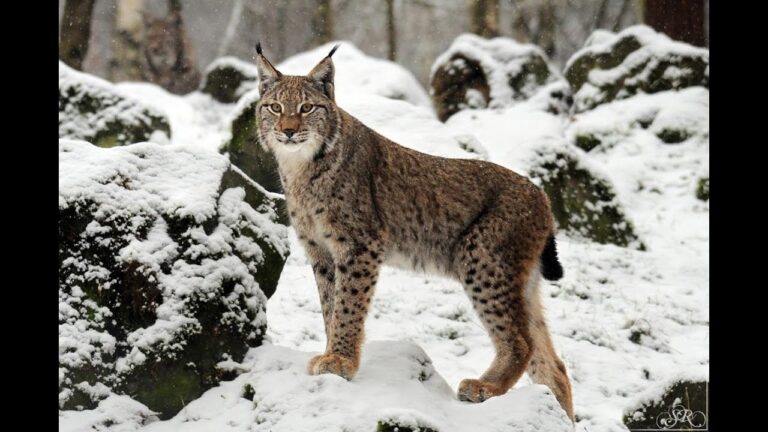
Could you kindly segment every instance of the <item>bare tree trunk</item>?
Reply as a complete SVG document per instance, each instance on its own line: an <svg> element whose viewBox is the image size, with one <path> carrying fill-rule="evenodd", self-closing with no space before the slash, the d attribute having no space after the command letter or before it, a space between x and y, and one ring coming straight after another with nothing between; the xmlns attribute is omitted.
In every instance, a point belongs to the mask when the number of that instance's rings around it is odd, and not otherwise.
<svg viewBox="0 0 768 432"><path fill-rule="evenodd" d="M396 29L395 25L394 0L386 0L387 12L387 25L388 47L388 59L395 62L396 56L396 52L397 48L396 43Z"/></svg>
<svg viewBox="0 0 768 432"><path fill-rule="evenodd" d="M66 0L62 21L59 44L59 55L60 59L73 68L80 70L84 59L87 53L91 30L91 19L95 0Z"/></svg>
<svg viewBox="0 0 768 432"><path fill-rule="evenodd" d="M466 0L469 6L471 19L471 32L476 34L485 38L491 38L499 35L498 27L499 19L498 11L499 9L499 0Z"/></svg>
<svg viewBox="0 0 768 432"><path fill-rule="evenodd" d="M331 0L317 0L316 12L313 17L312 24L315 45L320 45L333 40L333 26Z"/></svg>
<svg viewBox="0 0 768 432"><path fill-rule="evenodd" d="M233 3L233 7L225 32L225 34L217 50L217 57L225 56L228 51L235 35L236 30L243 14L243 0L235 0Z"/></svg>
<svg viewBox="0 0 768 432"><path fill-rule="evenodd" d="M631 0L623 0L620 10L615 19L611 29L614 33L619 31L621 27L621 23L630 7Z"/></svg>
<svg viewBox="0 0 768 432"><path fill-rule="evenodd" d="M114 34L112 40L112 58L109 65L109 75L111 80L115 82L122 81L137 81L142 80L141 51L141 44L144 37L144 24L142 18L143 0L118 0L115 21Z"/></svg>
<svg viewBox="0 0 768 432"><path fill-rule="evenodd" d="M186 34L182 12L182 5L181 0L168 0L168 5L169 15L166 19L170 18L173 27L170 31L174 45L175 62L169 72L172 79L172 84L164 87L171 92L177 94L186 94L198 88L201 77L197 67L197 61L196 54Z"/></svg>
<svg viewBox="0 0 768 432"><path fill-rule="evenodd" d="M528 23L527 10L524 4L526 0L513 0L514 17L512 21L512 36L517 42L525 43L529 41L531 31Z"/></svg>
<svg viewBox="0 0 768 432"><path fill-rule="evenodd" d="M556 12L553 0L545 0L539 7L539 25L538 44L545 52L549 58L553 58L555 53L556 25Z"/></svg>
<svg viewBox="0 0 768 432"><path fill-rule="evenodd" d="M181 14L182 8L181 0L168 0L168 9L169 13L176 13Z"/></svg>
<svg viewBox="0 0 768 432"><path fill-rule="evenodd" d="M599 5L597 10L595 14L595 17L592 23L590 32L598 28L605 28L605 19L609 0L602 0Z"/></svg>
<svg viewBox="0 0 768 432"><path fill-rule="evenodd" d="M645 6L644 17L645 23L673 39L686 42L698 46L705 46L706 42L704 23L704 0L645 0Z"/></svg>

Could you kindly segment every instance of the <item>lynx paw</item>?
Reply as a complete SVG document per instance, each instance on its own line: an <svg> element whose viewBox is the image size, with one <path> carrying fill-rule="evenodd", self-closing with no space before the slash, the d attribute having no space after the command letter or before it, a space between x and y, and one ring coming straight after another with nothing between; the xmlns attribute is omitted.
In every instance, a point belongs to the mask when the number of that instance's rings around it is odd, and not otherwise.
<svg viewBox="0 0 768 432"><path fill-rule="evenodd" d="M315 375L327 373L335 374L344 378L350 381L355 375L358 368L358 362L355 360L335 354L321 354L312 358L308 364L307 370L310 375Z"/></svg>
<svg viewBox="0 0 768 432"><path fill-rule="evenodd" d="M458 392L458 400L479 403L484 401L492 397L506 393L506 390L498 386L491 383L475 379L463 379L459 385Z"/></svg>

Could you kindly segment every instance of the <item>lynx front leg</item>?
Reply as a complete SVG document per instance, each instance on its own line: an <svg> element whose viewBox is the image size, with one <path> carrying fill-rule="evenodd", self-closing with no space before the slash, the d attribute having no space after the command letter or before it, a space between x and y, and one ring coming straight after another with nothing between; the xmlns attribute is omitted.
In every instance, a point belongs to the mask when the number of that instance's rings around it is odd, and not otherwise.
<svg viewBox="0 0 768 432"><path fill-rule="evenodd" d="M377 278L380 264L378 257L379 253L368 249L368 247L358 247L352 251L342 254L336 259L335 272L335 281L336 289L326 353L315 357L310 362L308 371L312 374L332 373L351 380L358 370L362 344L364 339L364 325Z"/></svg>
<svg viewBox="0 0 768 432"><path fill-rule="evenodd" d="M304 246L311 263L318 290L325 327L326 338L328 342L330 339L330 326L334 304L335 280L335 265L330 252L320 246L315 241L309 240Z"/></svg>

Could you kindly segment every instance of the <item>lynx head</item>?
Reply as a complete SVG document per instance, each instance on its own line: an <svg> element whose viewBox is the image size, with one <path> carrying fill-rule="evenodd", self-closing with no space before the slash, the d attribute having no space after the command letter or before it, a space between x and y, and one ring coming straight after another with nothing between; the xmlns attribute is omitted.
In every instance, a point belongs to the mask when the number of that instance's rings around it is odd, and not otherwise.
<svg viewBox="0 0 768 432"><path fill-rule="evenodd" d="M257 44L257 65L260 83L260 100L256 108L256 113L259 124L259 141L275 154L278 159L290 153L295 157L310 159L324 153L332 146L338 133L340 118L334 95L334 67L331 57L338 47L337 45L305 76L290 76L281 74L266 58L262 53L260 44Z"/></svg>
<svg viewBox="0 0 768 432"><path fill-rule="evenodd" d="M145 36L142 41L142 46L143 54L150 70L156 74L169 73L178 61L178 41L182 36L178 33L183 32L183 28L177 25L178 16L172 13L165 17L157 18L142 12L145 31Z"/></svg>

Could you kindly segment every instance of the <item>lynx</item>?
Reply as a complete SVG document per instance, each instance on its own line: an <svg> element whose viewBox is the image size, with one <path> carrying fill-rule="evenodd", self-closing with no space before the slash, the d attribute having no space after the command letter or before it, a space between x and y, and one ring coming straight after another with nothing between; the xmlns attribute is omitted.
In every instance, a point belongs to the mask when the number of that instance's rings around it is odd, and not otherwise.
<svg viewBox="0 0 768 432"><path fill-rule="evenodd" d="M143 78L147 81L161 86L170 92L177 94L186 94L198 88L200 81L200 74L195 64L195 55L191 44L184 30L181 11L172 7L166 17L154 18L146 14L142 15L146 32L141 44L141 65Z"/></svg>
<svg viewBox="0 0 768 432"><path fill-rule="evenodd" d="M338 45L305 76L284 76L263 56L260 44L256 46L261 98L256 108L259 142L276 157L290 219L311 262L318 288L327 339L326 351L310 360L308 374L332 373L351 380L358 370L364 336L364 323L382 264L404 263L412 269L436 271L460 281L491 338L496 354L488 370L477 379L465 379L458 386L458 399L477 403L507 392L527 369L534 382L547 385L573 421L571 386L564 365L555 352L543 314L538 287L540 277L559 279L562 273L555 246L553 217L547 195L527 178L487 161L435 157L398 145L361 123L335 103L333 54Z"/></svg>

